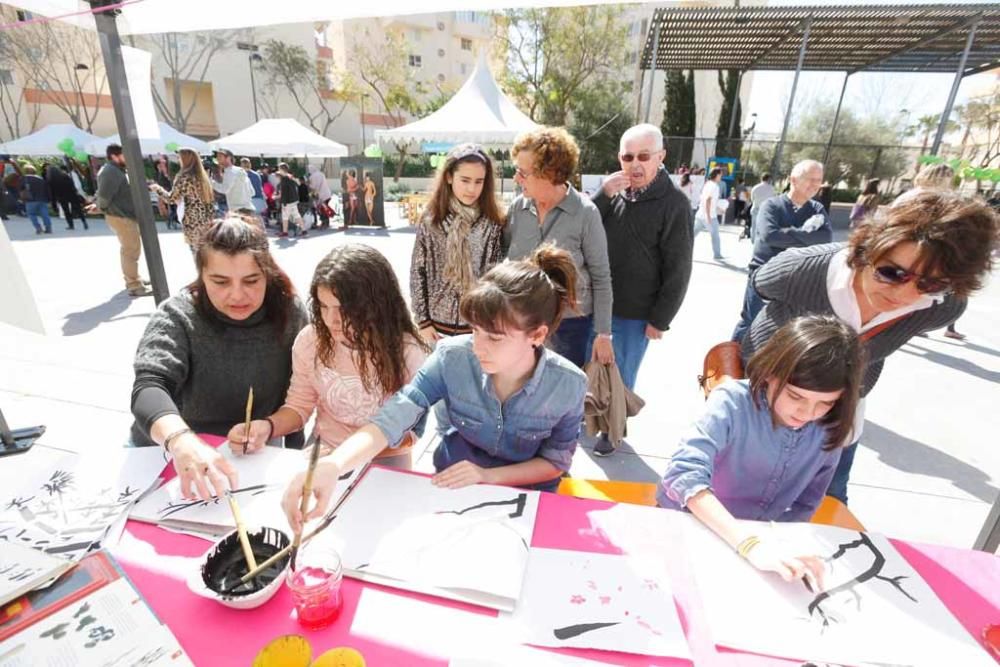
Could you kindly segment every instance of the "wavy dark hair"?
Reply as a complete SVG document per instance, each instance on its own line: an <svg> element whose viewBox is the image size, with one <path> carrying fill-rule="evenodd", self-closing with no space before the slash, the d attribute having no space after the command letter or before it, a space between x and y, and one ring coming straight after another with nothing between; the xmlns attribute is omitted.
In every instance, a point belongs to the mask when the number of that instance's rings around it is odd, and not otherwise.
<svg viewBox="0 0 1000 667"><path fill-rule="evenodd" d="M541 127L518 135L511 149L511 155L514 160L521 151L529 151L532 156L532 169L539 177L544 178L556 185L568 182L575 172L579 161L580 151L578 145L572 135L562 127Z"/></svg>
<svg viewBox="0 0 1000 667"><path fill-rule="evenodd" d="M505 220L501 213L496 201L494 171L492 160L481 147L475 144L460 144L449 151L445 161L436 176L433 191L426 209L424 220L434 225L441 226L450 213L450 199L452 195L452 187L448 182L448 178L453 176L459 166L466 163L481 164L485 167L485 177L482 191L477 202L481 216L497 224L504 224Z"/></svg>
<svg viewBox="0 0 1000 667"><path fill-rule="evenodd" d="M566 310L575 308L577 269L570 254L549 242L536 248L527 260L500 263L492 268L460 300L460 314L467 323L495 334L503 333L510 329L531 332L543 325L548 325L548 335L552 334L558 326Z"/></svg>
<svg viewBox="0 0 1000 667"><path fill-rule="evenodd" d="M319 287L327 287L339 301L343 333L349 347L358 352L358 371L366 391L371 392L377 388L387 395L394 393L403 387L409 379L405 356L405 345L414 343L430 351L421 338L401 293L397 279L388 260L377 249L361 244L347 244L335 248L318 263L310 287L310 306L311 318L317 334L317 364L332 366L336 347L330 332L323 321L318 292Z"/></svg>
<svg viewBox="0 0 1000 667"><path fill-rule="evenodd" d="M195 262L198 275L195 281L188 285L188 289L194 297L196 309L208 322L217 322L211 315L215 309L211 304L204 285L203 273L210 250L232 256L242 253L251 254L264 275L267 284L263 306L266 310L266 317L274 326L277 335L282 335L286 330L295 296L295 290L289 278L277 264L270 252L267 238L259 223L248 216L230 214L225 218L217 219L202 236L195 250Z"/></svg>
<svg viewBox="0 0 1000 667"><path fill-rule="evenodd" d="M919 251L917 266L904 267L921 275L939 277L949 282L952 293L959 297L966 297L982 287L983 280L993 267L992 253L1000 235L1000 216L981 199L946 190L918 189L894 202L886 212L855 228L848 240L849 256L847 265L856 270L875 265L900 244L910 242L917 244Z"/></svg>
<svg viewBox="0 0 1000 667"><path fill-rule="evenodd" d="M759 408L763 406L769 389L775 401L787 385L818 392L843 391L835 406L819 421L827 430L828 437L822 449L831 450L849 443L848 436L852 434L865 364L865 355L860 340L853 330L837 318L829 315L810 315L795 318L783 325L749 360L746 368L754 403ZM778 426L779 422L772 403L770 407L773 425ZM768 386L772 377L775 385Z"/></svg>

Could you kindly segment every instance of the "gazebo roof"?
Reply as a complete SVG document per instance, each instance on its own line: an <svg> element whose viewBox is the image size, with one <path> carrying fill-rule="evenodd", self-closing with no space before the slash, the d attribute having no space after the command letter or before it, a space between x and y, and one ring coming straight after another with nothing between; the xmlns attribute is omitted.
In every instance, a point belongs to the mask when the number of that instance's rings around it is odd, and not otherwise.
<svg viewBox="0 0 1000 667"><path fill-rule="evenodd" d="M730 8L705 8L674 7L657 9L642 53L642 69L653 69L654 34L659 33L655 70L693 69L796 70L804 23L811 18L808 46L802 70L815 70L956 73L971 25L978 22L975 38L963 71L966 75L1000 67L1000 4L937 4L927 5L786 6Z"/></svg>

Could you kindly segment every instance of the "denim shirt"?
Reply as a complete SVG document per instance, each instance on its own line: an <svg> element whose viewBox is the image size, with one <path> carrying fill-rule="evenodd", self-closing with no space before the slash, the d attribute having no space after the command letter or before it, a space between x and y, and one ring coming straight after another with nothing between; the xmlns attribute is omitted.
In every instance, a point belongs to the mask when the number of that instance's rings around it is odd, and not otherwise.
<svg viewBox="0 0 1000 667"><path fill-rule="evenodd" d="M677 509L685 507L689 499L702 490L709 489L736 518L756 520L808 521L823 499L840 457L840 449L825 452L822 448L827 438L826 428L814 421L797 430L772 424L769 404L763 396L759 407L753 403L748 380L727 381L709 395L704 413L686 433L670 462L657 494L659 506Z"/></svg>
<svg viewBox="0 0 1000 667"><path fill-rule="evenodd" d="M444 400L451 425L434 455L435 465L439 471L460 460L469 460L484 467L495 467L522 462L537 457L545 459L561 470L568 471L579 436L587 378L575 365L546 348L541 348L535 369L525 385L501 404L494 391L490 376L483 371L472 349L472 335L462 335L439 340L435 350L410 382L390 398L371 421L383 432L391 446L397 446L407 431L411 429L436 402Z"/></svg>

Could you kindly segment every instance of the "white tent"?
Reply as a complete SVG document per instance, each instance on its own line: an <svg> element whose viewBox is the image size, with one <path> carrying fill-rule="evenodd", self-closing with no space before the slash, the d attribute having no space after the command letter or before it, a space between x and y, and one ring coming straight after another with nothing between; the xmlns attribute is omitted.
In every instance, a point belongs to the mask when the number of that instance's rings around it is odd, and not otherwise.
<svg viewBox="0 0 1000 667"><path fill-rule="evenodd" d="M175 152L177 148L184 147L192 148L201 154L209 154L213 151L208 143L180 132L165 122L158 122L160 138L146 138L140 137L140 144L143 155L167 154ZM92 154L103 155L107 145L112 143L121 144L120 136L116 134L93 143L88 149Z"/></svg>
<svg viewBox="0 0 1000 667"><path fill-rule="evenodd" d="M92 143L104 141L99 137L86 132L71 124L51 124L31 134L0 145L0 153L13 155L34 156L57 156L66 154L63 148L67 139L72 140L73 145L72 150L80 152L88 151ZM92 153L103 155L103 149L97 153Z"/></svg>
<svg viewBox="0 0 1000 667"><path fill-rule="evenodd" d="M303 156L316 157L343 157L349 154L348 148L305 127L293 119L264 119L236 133L208 142L213 150L228 149L238 155L259 155L273 157L299 157Z"/></svg>
<svg viewBox="0 0 1000 667"><path fill-rule="evenodd" d="M442 107L427 117L401 127L388 130L379 130L374 133L379 142L428 141L454 143L471 142L489 145L510 145L518 134L539 127L531 119L517 108L498 87L486 63L485 55L481 54L475 69L459 91Z"/></svg>

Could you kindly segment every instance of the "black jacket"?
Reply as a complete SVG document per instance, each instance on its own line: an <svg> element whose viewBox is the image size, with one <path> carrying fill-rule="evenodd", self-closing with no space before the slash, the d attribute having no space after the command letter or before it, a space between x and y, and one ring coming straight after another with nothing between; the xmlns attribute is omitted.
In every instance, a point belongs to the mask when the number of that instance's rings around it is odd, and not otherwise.
<svg viewBox="0 0 1000 667"><path fill-rule="evenodd" d="M645 320L657 329L666 330L679 309L686 293L692 269L692 210L688 198L673 184L666 170L662 170L653 182L633 203L620 194L610 198L600 190L592 199L600 211L606 234L613 289L613 314L618 317Z"/></svg>
<svg viewBox="0 0 1000 667"><path fill-rule="evenodd" d="M282 206L299 202L299 188L298 184L293 178L286 176L281 176L278 189L279 193L279 199Z"/></svg>

